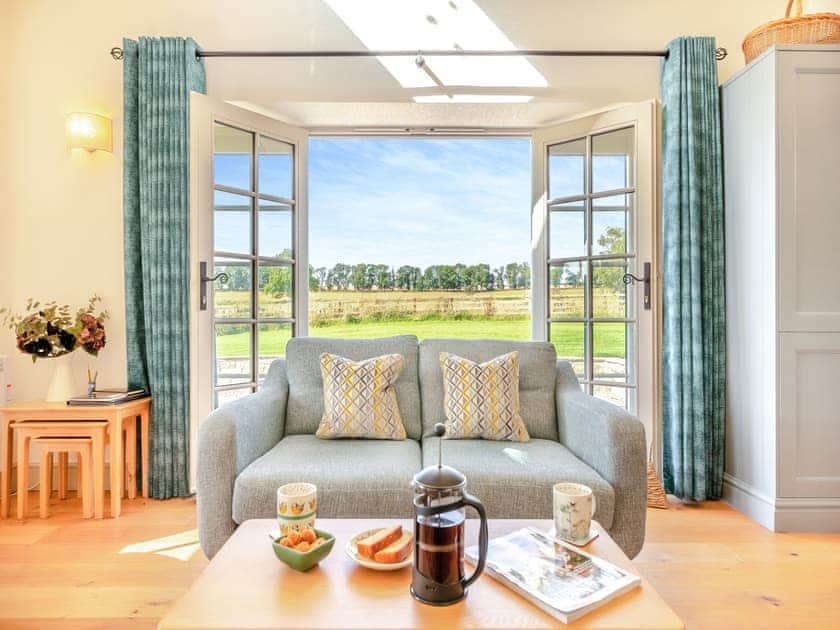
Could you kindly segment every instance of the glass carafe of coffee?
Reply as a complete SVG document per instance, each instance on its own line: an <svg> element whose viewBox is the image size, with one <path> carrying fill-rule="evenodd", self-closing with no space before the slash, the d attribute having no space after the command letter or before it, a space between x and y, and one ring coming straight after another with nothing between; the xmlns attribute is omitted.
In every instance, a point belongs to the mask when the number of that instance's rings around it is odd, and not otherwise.
<svg viewBox="0 0 840 630"><path fill-rule="evenodd" d="M485 509L480 501L466 492L466 477L454 468L440 464L440 451L438 465L425 468L414 477L415 544L411 593L420 602L435 605L450 605L466 597L468 587L479 577L485 566L488 543L488 530ZM477 566L471 576L464 578L464 535L465 507L473 507L480 516L479 555ZM442 437L445 431L444 425L438 423L435 427L435 434Z"/></svg>

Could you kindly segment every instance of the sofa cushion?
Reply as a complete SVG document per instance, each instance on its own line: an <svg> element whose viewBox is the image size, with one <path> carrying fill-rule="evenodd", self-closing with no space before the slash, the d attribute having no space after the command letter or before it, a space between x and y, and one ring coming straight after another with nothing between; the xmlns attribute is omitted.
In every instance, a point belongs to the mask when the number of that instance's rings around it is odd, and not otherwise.
<svg viewBox="0 0 840 630"><path fill-rule="evenodd" d="M495 440L528 441L529 436L520 414L519 385L518 381L519 369L517 352L511 352L482 363L477 363L450 353L440 353L440 363L443 377L446 438L453 439L478 438Z"/></svg>
<svg viewBox="0 0 840 630"><path fill-rule="evenodd" d="M320 357L324 387L324 413L315 436L321 438L406 439L406 434L399 409L394 386L404 366L404 357L399 354L384 355L358 362L324 352Z"/></svg>
<svg viewBox="0 0 840 630"><path fill-rule="evenodd" d="M467 490L481 500L487 511L488 518L553 518L553 485L562 481L581 483L591 487L596 497L595 519L607 529L612 528L615 500L614 489L598 473L576 457L560 443L542 439L534 439L525 443L502 442L476 439L472 440L444 440L442 458L444 463L462 472L467 477ZM423 440L423 466L437 465L439 437L428 437Z"/></svg>
<svg viewBox="0 0 840 630"><path fill-rule="evenodd" d="M321 440L312 435L296 435L283 438L277 445L245 468L235 480L233 496L233 520L238 523L254 518L275 518L277 488L286 483L301 481L313 482L318 488L318 518L410 518L413 514L411 480L421 467L420 444L415 440L389 441L355 440Z"/></svg>
<svg viewBox="0 0 840 630"><path fill-rule="evenodd" d="M342 356L355 361L359 361L387 354L400 354L405 358L404 366L395 386L400 413L408 437L416 440L420 438L422 431L420 415L420 397L418 379L418 353L417 338L411 335L374 339L331 339L308 337L297 337L290 339L286 347L286 358L289 389L286 417L286 435L305 434L315 434L323 415L323 383L320 364L320 355L325 352Z"/></svg>
<svg viewBox="0 0 840 630"><path fill-rule="evenodd" d="M419 356L420 390L422 399L423 435L430 435L435 423L445 422L443 380L439 357L440 352L451 353L479 363L510 352L517 351L519 360L519 379L520 413L531 438L558 440L558 434L555 406L556 352L553 345L547 342L517 341L485 339L481 340L449 339L425 339L419 345Z"/></svg>

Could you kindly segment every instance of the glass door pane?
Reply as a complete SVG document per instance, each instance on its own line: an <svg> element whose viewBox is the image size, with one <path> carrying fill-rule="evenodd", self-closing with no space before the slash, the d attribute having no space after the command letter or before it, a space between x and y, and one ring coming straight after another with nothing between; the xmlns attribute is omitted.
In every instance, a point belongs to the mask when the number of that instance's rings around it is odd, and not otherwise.
<svg viewBox="0 0 840 630"><path fill-rule="evenodd" d="M253 156L253 148L254 134L250 132L239 129L217 122L214 126L214 184L247 191L252 190Z"/></svg>
<svg viewBox="0 0 840 630"><path fill-rule="evenodd" d="M252 345L252 327L248 324L215 324L216 385L227 385L251 383L253 378L252 360L253 356Z"/></svg>
<svg viewBox="0 0 840 630"><path fill-rule="evenodd" d="M583 319L586 314L585 304L588 285L586 278L587 272L587 265L581 261L560 264L551 266L549 272L550 292L549 299L551 319Z"/></svg>
<svg viewBox="0 0 840 630"><path fill-rule="evenodd" d="M591 142L592 152L592 193L630 188L634 186L634 167L633 160L635 153L635 127L628 127L592 136Z"/></svg>
<svg viewBox="0 0 840 630"><path fill-rule="evenodd" d="M247 259L222 258L218 257L214 260L213 276L224 275L214 282L213 299L213 313L216 320L249 318L253 317L252 262Z"/></svg>
<svg viewBox="0 0 840 630"><path fill-rule="evenodd" d="M584 195L585 189L586 157L586 138L549 146L548 161L548 184L549 200L557 199Z"/></svg>
<svg viewBox="0 0 840 630"><path fill-rule="evenodd" d="M294 155L294 148L292 144L260 135L258 139L259 181L259 190L261 194L287 199L293 199Z"/></svg>
<svg viewBox="0 0 840 630"><path fill-rule="evenodd" d="M217 122L214 126L214 181L213 214L214 275L224 274L215 281L212 302L214 338L214 365L215 401L219 404L256 390L267 374L272 361L284 355L286 343L294 332L294 287L295 157L294 144Z"/></svg>
<svg viewBox="0 0 840 630"><path fill-rule="evenodd" d="M635 270L634 215L633 208L635 187L635 127L627 127L549 146L547 154L548 201L548 315L549 337L561 358L571 362L586 392L623 406L635 405L634 381L636 317L635 290L623 282L624 275Z"/></svg>

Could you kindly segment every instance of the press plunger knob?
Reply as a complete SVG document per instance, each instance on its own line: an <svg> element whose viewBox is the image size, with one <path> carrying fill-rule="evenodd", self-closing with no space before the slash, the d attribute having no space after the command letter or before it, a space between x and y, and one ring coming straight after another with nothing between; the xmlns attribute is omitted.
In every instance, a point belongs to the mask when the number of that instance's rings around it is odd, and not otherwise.
<svg viewBox="0 0 840 630"><path fill-rule="evenodd" d="M442 423L436 423L433 430L434 435L441 438L445 435L446 431L446 426ZM443 441L441 439L438 444L439 449L438 458L438 468L440 469L442 466L442 445Z"/></svg>

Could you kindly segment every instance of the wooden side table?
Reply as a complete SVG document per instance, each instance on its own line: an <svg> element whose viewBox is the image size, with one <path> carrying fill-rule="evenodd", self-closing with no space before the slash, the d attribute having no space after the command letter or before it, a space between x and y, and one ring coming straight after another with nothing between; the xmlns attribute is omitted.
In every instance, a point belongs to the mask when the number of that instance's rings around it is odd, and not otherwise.
<svg viewBox="0 0 840 630"><path fill-rule="evenodd" d="M124 403L105 406L69 406L64 403L56 403L41 401L22 402L0 407L0 517L8 518L9 512L10 484L12 465L13 439L11 422L44 421L70 421L103 420L108 421L110 460L111 515L114 519L120 515L123 484L125 474L122 444L123 423L126 418L141 418L142 496L148 498L148 458L151 397L145 397Z"/></svg>

